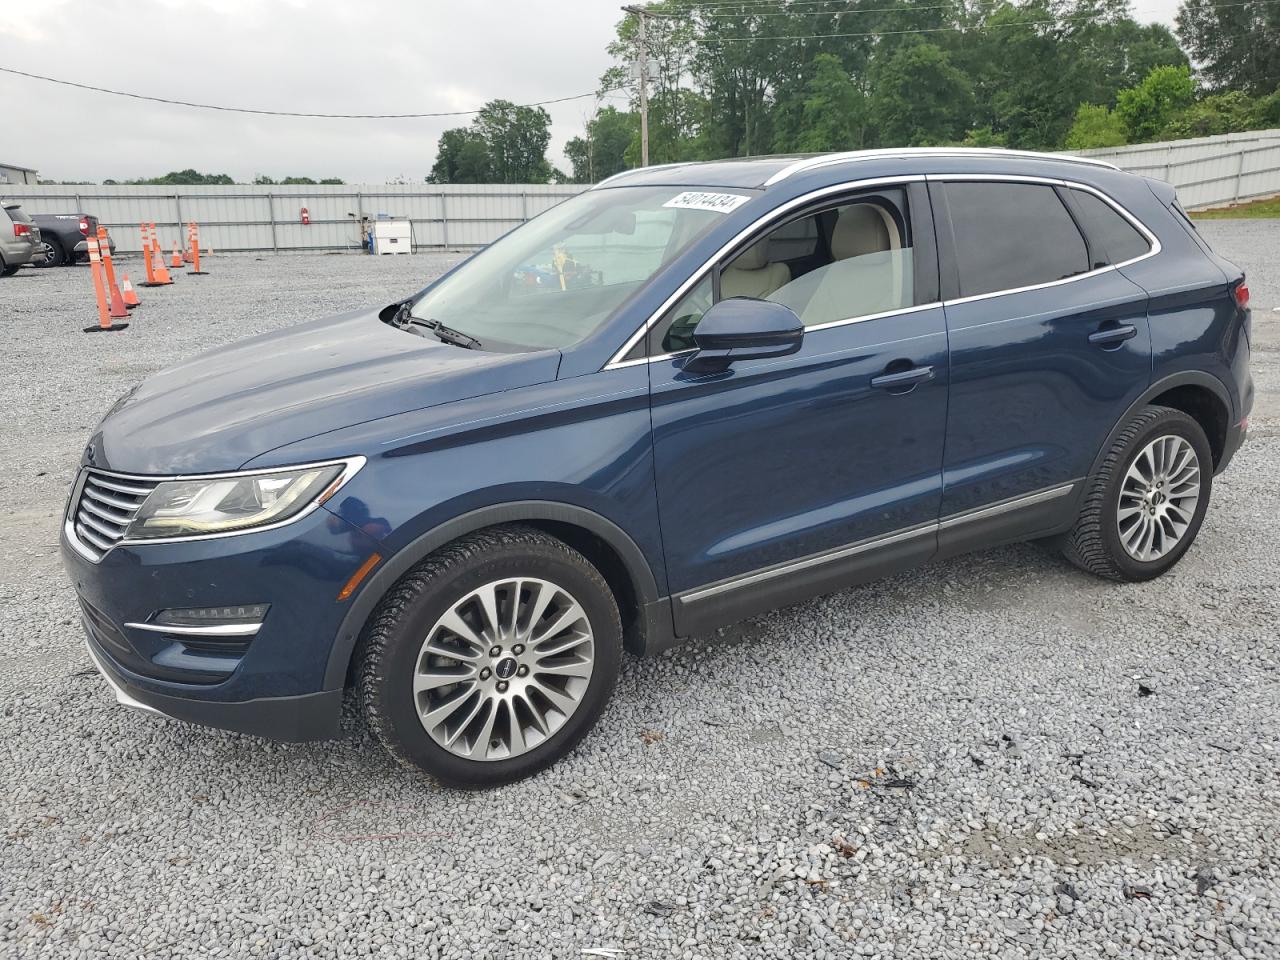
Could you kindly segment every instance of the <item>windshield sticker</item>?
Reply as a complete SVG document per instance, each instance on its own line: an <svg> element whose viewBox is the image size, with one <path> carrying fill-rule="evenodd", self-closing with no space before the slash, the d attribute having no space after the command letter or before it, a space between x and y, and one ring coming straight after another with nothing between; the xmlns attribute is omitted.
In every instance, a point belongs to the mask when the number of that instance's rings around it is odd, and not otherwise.
<svg viewBox="0 0 1280 960"><path fill-rule="evenodd" d="M714 193L698 191L686 191L663 204L664 207L673 208L696 209L722 213L728 213L752 198L747 196L723 193Z"/></svg>

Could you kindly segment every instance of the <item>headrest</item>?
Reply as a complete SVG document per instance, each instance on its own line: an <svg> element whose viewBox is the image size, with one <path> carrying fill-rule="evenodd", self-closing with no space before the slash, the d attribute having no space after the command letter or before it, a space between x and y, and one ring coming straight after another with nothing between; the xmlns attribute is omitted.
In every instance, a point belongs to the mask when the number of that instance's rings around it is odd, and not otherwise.
<svg viewBox="0 0 1280 960"><path fill-rule="evenodd" d="M835 225L831 241L832 257L839 260L885 251L892 249L889 231L885 221L885 216L875 205L868 203L857 203L842 209Z"/></svg>
<svg viewBox="0 0 1280 960"><path fill-rule="evenodd" d="M740 254L732 264L732 268L747 270L757 270L762 269L770 263L770 243L769 238L765 237L755 243Z"/></svg>

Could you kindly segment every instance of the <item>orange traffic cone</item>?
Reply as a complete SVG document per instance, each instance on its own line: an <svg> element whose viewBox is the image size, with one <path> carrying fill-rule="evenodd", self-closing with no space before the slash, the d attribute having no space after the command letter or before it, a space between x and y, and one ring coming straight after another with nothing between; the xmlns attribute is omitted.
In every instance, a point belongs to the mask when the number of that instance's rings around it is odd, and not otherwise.
<svg viewBox="0 0 1280 960"><path fill-rule="evenodd" d="M127 309L132 309L140 305L140 300L133 286L130 281L128 274L124 274L122 280L121 288L122 298Z"/></svg>
<svg viewBox="0 0 1280 960"><path fill-rule="evenodd" d="M198 232L198 228L193 222L190 226L190 243L189 245L192 256L192 269L188 271L188 275L205 275L208 271L202 271L200 267L200 253Z"/></svg>
<svg viewBox="0 0 1280 960"><path fill-rule="evenodd" d="M105 289L103 264L100 254L99 242L96 236L90 235L87 239L98 311L99 321L97 325L83 328L84 332L105 332L126 329L130 324L112 324L111 319L111 314Z"/></svg>
<svg viewBox="0 0 1280 960"><path fill-rule="evenodd" d="M180 269L183 265L184 259L180 250L179 242L175 241L170 267L174 269Z"/></svg>
<svg viewBox="0 0 1280 960"><path fill-rule="evenodd" d="M155 268L157 286L170 285L174 282L164 264L164 256L158 240L158 234L154 223L149 226L150 237L149 242Z"/></svg>
<svg viewBox="0 0 1280 960"><path fill-rule="evenodd" d="M110 306L109 313L112 318L117 319L128 317L127 308L119 288L116 283L110 249L110 243L106 228L98 227L98 242L99 252L103 265Z"/></svg>

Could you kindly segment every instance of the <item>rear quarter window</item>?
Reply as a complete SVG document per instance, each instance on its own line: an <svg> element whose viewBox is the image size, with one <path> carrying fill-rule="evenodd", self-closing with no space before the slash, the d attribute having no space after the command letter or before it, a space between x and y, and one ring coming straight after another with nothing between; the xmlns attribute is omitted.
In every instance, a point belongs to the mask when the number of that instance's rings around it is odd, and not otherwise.
<svg viewBox="0 0 1280 960"><path fill-rule="evenodd" d="M1088 272L1090 267L1085 241L1056 191L1049 185L1006 182L947 182L945 192L951 220L961 297L975 296L1052 282Z"/></svg>
<svg viewBox="0 0 1280 960"><path fill-rule="evenodd" d="M1149 252L1151 247L1147 239L1136 227L1111 205L1093 193L1077 189L1071 189L1071 196L1081 217L1083 227L1093 244L1101 247L1109 264L1117 264L1132 260Z"/></svg>

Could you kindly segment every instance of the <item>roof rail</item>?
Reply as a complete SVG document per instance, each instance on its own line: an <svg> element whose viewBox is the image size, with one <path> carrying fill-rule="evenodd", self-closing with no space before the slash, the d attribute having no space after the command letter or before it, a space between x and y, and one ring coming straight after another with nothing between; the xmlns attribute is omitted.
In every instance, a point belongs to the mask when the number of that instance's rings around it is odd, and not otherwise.
<svg viewBox="0 0 1280 960"><path fill-rule="evenodd" d="M614 180L625 177L629 175L651 171L657 169L670 168L684 166L697 165L697 162L689 161L652 165L645 167L635 167L626 169L612 175L594 184L590 189L594 189L602 186Z"/></svg>
<svg viewBox="0 0 1280 960"><path fill-rule="evenodd" d="M895 148L863 150L807 157L796 161L776 172L765 181L764 185L769 186L798 173L819 167L847 162L909 156L942 156L959 157L977 155L997 157L1048 160L1077 163L1119 170L1114 164L1089 157L996 148L941 147L937 148Z"/></svg>

